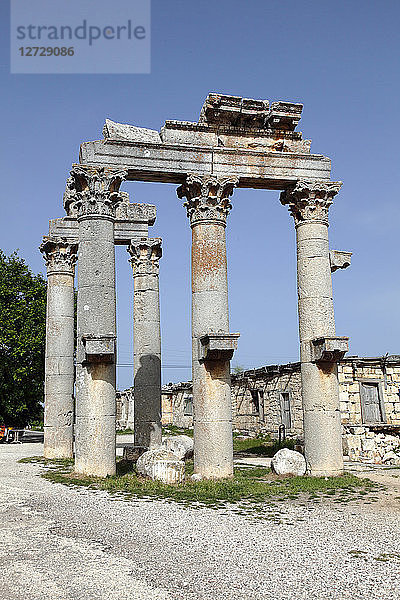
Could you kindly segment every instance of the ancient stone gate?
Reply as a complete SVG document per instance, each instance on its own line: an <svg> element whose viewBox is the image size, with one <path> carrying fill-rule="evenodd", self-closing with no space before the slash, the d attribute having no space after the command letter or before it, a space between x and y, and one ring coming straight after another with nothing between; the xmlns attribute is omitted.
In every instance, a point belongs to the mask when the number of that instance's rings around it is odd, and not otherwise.
<svg viewBox="0 0 400 600"><path fill-rule="evenodd" d="M192 231L192 354L194 410L195 473L203 477L224 477L233 475L230 363L240 335L229 330L225 229L235 187L281 190L280 202L287 206L294 219L297 241L298 300L305 451L309 473L316 475L336 475L343 471L338 391L337 362L348 350L348 338L336 337L333 307L330 255L339 265L348 258L348 253L330 252L328 240L328 211L342 183L330 181L330 159L310 153L310 142L295 130L301 116L302 105L285 102L269 102L211 93L203 106L198 123L167 121L160 132L106 121L103 140L81 144L80 165L74 165L68 183L64 204L68 217L50 224L50 239L45 242L44 251L52 253L46 244L57 243L72 265L78 247L78 319L76 385L76 471L106 476L115 472L115 306L114 243L130 245L132 260L145 259L144 276L156 278L160 251L159 241L148 241L147 228L154 220L154 207L130 204L118 188L122 180L176 183L179 198L183 198ZM134 288L154 291L146 301L143 295L135 299L135 339L140 339L138 353L135 340L135 410L143 421L134 424L144 433L140 442L150 447L160 442L159 338L158 284L146 282L143 288ZM46 379L46 436L56 438L60 428L53 414L61 399L56 387L62 378L52 371L54 361L48 360ZM71 341L64 382L71 397ZM72 452L72 424L63 428ZM50 326L50 303L48 327L48 348L52 348L54 335ZM69 278L68 304L71 317L71 282ZM57 443L53 443L53 454L57 454ZM142 248L137 246L142 237Z"/></svg>

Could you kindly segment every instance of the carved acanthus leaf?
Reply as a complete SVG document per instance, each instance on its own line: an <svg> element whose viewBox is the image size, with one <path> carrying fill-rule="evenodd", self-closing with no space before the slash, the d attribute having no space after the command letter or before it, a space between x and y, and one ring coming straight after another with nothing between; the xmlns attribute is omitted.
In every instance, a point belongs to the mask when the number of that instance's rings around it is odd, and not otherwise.
<svg viewBox="0 0 400 600"><path fill-rule="evenodd" d="M158 275L159 271L159 260L162 255L162 242L161 238L144 238L137 242L133 242L128 246L127 250L131 257L130 262L133 268L134 276L139 275Z"/></svg>
<svg viewBox="0 0 400 600"><path fill-rule="evenodd" d="M296 225L305 222L322 222L328 225L328 218L329 208L333 202L333 198L339 191L343 182L334 182L323 180L305 180L301 179L281 193L280 200L283 205L288 205L290 212L294 218Z"/></svg>
<svg viewBox="0 0 400 600"><path fill-rule="evenodd" d="M187 176L185 183L178 188L177 192L179 199L184 197L188 200L183 204L187 211L187 215L190 220L192 226L201 222L216 222L225 224L228 215L232 206L229 199L239 182L238 177L220 177L211 175L201 176L191 174Z"/></svg>
<svg viewBox="0 0 400 600"><path fill-rule="evenodd" d="M70 243L63 238L54 238L47 236L45 236L42 243L39 248L43 255L46 265L48 274L63 273L74 275L75 264L77 260L78 244Z"/></svg>
<svg viewBox="0 0 400 600"><path fill-rule="evenodd" d="M64 195L64 207L68 215L79 217L91 215L115 217L117 207L122 203L126 203L126 197L119 190L121 183L126 178L127 170L116 169L104 167L97 168L83 165L74 165L71 171L71 176L68 178L66 191Z"/></svg>

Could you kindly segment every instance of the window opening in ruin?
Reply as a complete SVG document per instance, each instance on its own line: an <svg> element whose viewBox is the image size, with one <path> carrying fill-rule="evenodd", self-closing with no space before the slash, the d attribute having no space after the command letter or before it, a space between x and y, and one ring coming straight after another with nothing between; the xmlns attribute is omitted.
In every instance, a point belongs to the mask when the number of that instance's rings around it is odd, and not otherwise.
<svg viewBox="0 0 400 600"><path fill-rule="evenodd" d="M384 409L382 388L380 382L364 381L360 383L361 410L363 423L380 423L385 421L385 413Z"/></svg>
<svg viewBox="0 0 400 600"><path fill-rule="evenodd" d="M260 413L259 390L251 390L251 408L252 414L254 414L259 415Z"/></svg>
<svg viewBox="0 0 400 600"><path fill-rule="evenodd" d="M259 413L260 421L264 422L264 391L262 390L258 390L259 409Z"/></svg>
<svg viewBox="0 0 400 600"><path fill-rule="evenodd" d="M193 416L193 395L186 394L184 397L184 416Z"/></svg>
<svg viewBox="0 0 400 600"><path fill-rule="evenodd" d="M281 421L284 426L286 430L291 428L292 424L291 412L290 399L290 392L281 392L280 396L281 414Z"/></svg>

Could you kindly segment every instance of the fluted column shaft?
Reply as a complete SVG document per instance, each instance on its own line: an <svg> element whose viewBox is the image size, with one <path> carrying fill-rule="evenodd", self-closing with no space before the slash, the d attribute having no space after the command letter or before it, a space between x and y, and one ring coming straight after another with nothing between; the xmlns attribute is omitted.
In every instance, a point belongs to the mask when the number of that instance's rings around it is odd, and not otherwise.
<svg viewBox="0 0 400 600"><path fill-rule="evenodd" d="M58 458L72 458L73 454L74 385L74 276L77 248L76 244L69 244L64 240L45 237L40 249L46 261L48 282L47 291L45 370L44 450L44 457L49 459Z"/></svg>
<svg viewBox="0 0 400 600"><path fill-rule="evenodd" d="M133 242L128 248L133 269L134 283L134 435L135 445L153 448L160 446L162 441L161 414L161 342L160 319L159 286L159 260L161 256L161 239L144 239L139 242Z"/></svg>
<svg viewBox="0 0 400 600"><path fill-rule="evenodd" d="M308 471L312 475L337 475L343 473L343 461L337 365L336 360L315 361L313 354L313 340L323 338L335 338L335 326L328 234L328 211L333 198L340 189L341 183L321 181L301 181L281 194L281 203L288 204L295 221L297 245L297 272L302 394L304 421L305 455Z"/></svg>
<svg viewBox="0 0 400 600"><path fill-rule="evenodd" d="M212 176L207 176L202 178L190 175L183 186L178 189L178 196L187 198L186 207L192 230L192 250L191 257L192 279L192 361L194 424L194 474L204 478L220 478L233 476L233 458L230 359L224 352L215 360L204 360L201 339L211 332L229 334L229 322L226 241L225 233L226 219L231 207L229 199L237 182L235 178L218 179Z"/></svg>
<svg viewBox="0 0 400 600"><path fill-rule="evenodd" d="M116 311L114 233L115 210L121 200L118 190L125 173L111 169L98 169L81 166L73 168L69 185L69 194L75 192L74 207L78 215L79 229L77 331L76 421L76 446L75 469L78 473L103 477L116 474L116 431L115 427L116 407ZM65 205L71 206L71 198L65 198Z"/></svg>

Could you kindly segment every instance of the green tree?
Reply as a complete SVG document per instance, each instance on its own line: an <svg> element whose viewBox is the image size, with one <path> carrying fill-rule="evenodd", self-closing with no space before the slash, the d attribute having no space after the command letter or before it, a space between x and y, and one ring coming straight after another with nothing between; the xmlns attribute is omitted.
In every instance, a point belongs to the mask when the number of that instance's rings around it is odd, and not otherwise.
<svg viewBox="0 0 400 600"><path fill-rule="evenodd" d="M41 419L43 414L44 384L45 320L46 310L46 282L42 275L34 275L21 257L14 253L8 256L0 249L0 418L6 425L20 427L24 426L32 420Z"/></svg>

